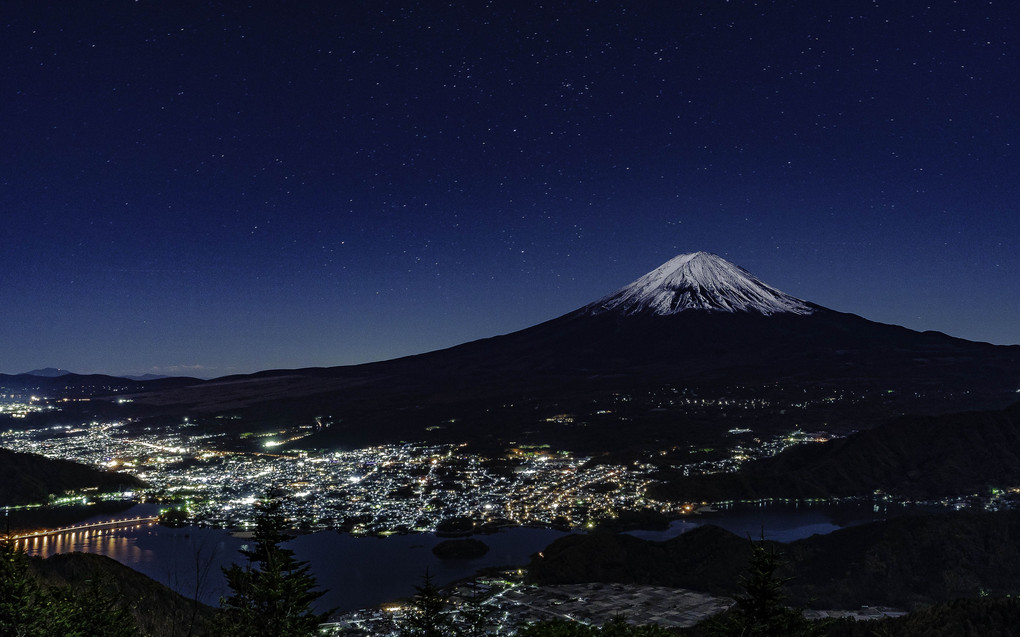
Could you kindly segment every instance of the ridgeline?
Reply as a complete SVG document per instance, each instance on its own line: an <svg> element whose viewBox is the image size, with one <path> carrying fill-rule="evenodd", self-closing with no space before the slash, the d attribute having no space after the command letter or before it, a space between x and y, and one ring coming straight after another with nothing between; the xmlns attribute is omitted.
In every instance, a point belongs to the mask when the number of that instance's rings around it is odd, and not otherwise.
<svg viewBox="0 0 1020 637"><path fill-rule="evenodd" d="M17 452L0 448L0 506L46 503L51 495L60 495L68 491L95 488L101 492L140 488L145 485L142 481L127 474L112 472L65 460L51 459L35 454Z"/></svg>

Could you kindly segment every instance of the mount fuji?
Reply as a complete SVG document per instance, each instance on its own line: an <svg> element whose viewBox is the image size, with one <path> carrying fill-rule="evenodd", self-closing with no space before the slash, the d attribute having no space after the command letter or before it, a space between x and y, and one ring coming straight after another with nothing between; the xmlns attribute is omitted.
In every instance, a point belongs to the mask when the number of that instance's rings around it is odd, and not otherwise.
<svg viewBox="0 0 1020 637"><path fill-rule="evenodd" d="M629 315L649 312L658 315L670 315L689 310L736 312L754 312L766 315L779 313L810 314L814 311L808 304L767 285L745 270L713 254L701 252L677 256L624 288L586 307L591 314L617 312Z"/></svg>
<svg viewBox="0 0 1020 637"><path fill-rule="evenodd" d="M265 371L135 394L132 403L151 417L186 412L193 422L225 415L248 426L303 422L333 423L312 437L316 445L349 445L398 440L484 440L497 444L541 442L600 450L697 438L702 430L724 431L737 424L757 429L801 427L863 429L905 412L928 413L977 408L1000 408L1015 399L1020 382L1020 346L998 346L878 323L801 300L767 285L749 272L711 253L681 254L612 294L560 317L523 330L419 355L355 366ZM713 411L704 405L731 406Z"/></svg>

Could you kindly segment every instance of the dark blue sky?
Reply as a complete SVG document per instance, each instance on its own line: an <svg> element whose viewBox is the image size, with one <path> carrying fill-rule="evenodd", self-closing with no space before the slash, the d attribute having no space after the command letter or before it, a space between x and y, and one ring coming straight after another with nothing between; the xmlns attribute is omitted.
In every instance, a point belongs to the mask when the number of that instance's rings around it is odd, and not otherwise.
<svg viewBox="0 0 1020 637"><path fill-rule="evenodd" d="M720 254L794 296L881 321L999 343L1020 343L1020 183L1017 57L1019 11L1011 2L491 2L487 3L267 2L248 8L217 2L36 2L6 2L0 13L0 291L0 373L53 365L81 372L217 375L269 368L348 364L415 353L522 328L570 311L631 281L678 253L704 250Z"/></svg>

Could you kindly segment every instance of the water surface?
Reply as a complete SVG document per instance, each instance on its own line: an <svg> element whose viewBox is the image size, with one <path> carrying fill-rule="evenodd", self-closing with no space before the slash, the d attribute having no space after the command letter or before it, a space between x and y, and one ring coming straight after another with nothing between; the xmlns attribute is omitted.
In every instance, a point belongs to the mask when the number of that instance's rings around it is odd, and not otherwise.
<svg viewBox="0 0 1020 637"><path fill-rule="evenodd" d="M412 595L427 569L438 585L471 576L483 567L526 565L531 555L567 533L549 529L515 528L488 535L475 536L491 548L485 556L471 559L439 560L430 550L443 539L430 534L396 535L384 538L354 536L327 531L299 536L287 544L299 560L308 561L320 588L328 592L320 599L319 610L365 608ZM30 553L42 555L79 550L106 555L186 595L214 605L228 592L220 569L245 560L238 551L251 540L240 539L223 530L194 527L177 528L143 525L137 527L62 534L28 541L26 547ZM836 504L772 503L765 505L737 504L674 521L667 530L629 532L639 538L663 541L704 524L715 524L738 535L756 539L763 534L767 539L788 542L848 526L909 513L912 507L866 503ZM152 515L153 505L141 505L117 516Z"/></svg>
<svg viewBox="0 0 1020 637"><path fill-rule="evenodd" d="M485 556L470 559L440 560L430 550L443 539L430 534L397 535L384 538L354 536L327 531L299 536L286 544L299 560L307 561L321 589L327 591L317 604L320 609L348 610L375 606L381 603L412 595L427 571L440 585L471 576L484 567L526 565L532 555L566 533L549 529L511 528L494 534L475 536L491 548ZM229 594L221 569L233 563L245 563L240 549L252 541L234 537L226 530L195 527L171 528L154 525L140 525L135 527L62 534L27 541L26 548L31 554L46 556L60 552L81 551L106 555L188 596L216 606L220 597Z"/></svg>

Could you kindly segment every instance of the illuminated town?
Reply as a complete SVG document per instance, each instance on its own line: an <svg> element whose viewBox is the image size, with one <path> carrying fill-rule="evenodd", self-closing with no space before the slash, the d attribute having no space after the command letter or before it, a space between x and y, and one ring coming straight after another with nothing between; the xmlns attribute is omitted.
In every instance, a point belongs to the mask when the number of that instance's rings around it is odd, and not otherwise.
<svg viewBox="0 0 1020 637"><path fill-rule="evenodd" d="M646 492L658 467L638 461L628 466L597 464L591 458L545 448L514 448L501 458L485 458L464 452L464 445L425 446L411 443L332 452L274 451L277 439L300 436L302 429L261 434L266 452L233 452L219 450L220 435L196 433L189 436L187 425L172 431L127 435L124 422L94 422L78 426L63 426L37 431L7 431L2 434L3 447L129 472L150 485L140 497L156 498L184 506L190 522L226 528L246 528L256 499L273 489L286 496L289 520L302 530L341 529L354 533L434 532L445 519L467 519L479 526L526 526L589 527L622 511L651 508L665 514L683 514L685 506L649 499ZM726 458L715 461L699 461L683 468L686 472L701 473L731 470L748 459L774 454L790 444L815 439L798 433L751 446L736 443Z"/></svg>

